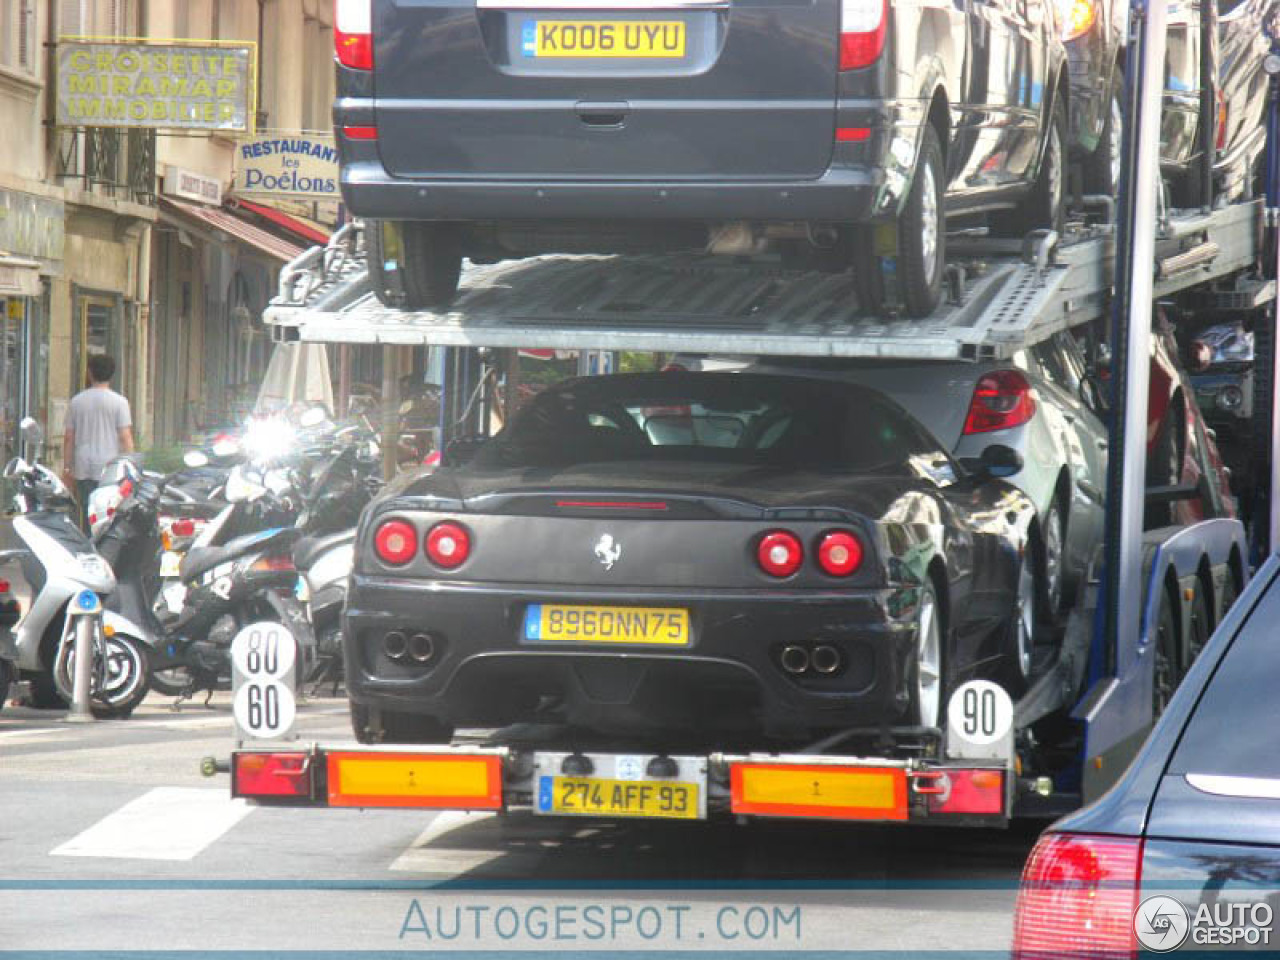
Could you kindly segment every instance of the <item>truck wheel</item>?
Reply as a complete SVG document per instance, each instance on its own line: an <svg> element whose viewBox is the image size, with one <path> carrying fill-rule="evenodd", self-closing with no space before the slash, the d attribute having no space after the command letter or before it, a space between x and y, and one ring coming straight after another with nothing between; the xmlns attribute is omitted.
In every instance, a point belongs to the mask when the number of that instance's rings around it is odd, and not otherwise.
<svg viewBox="0 0 1280 960"><path fill-rule="evenodd" d="M1118 189L1122 161L1123 113L1123 75L1118 65L1113 71L1104 125L1096 147L1084 164L1085 189L1090 193L1115 197Z"/></svg>
<svg viewBox="0 0 1280 960"><path fill-rule="evenodd" d="M939 727L942 718L944 674L944 633L942 619L933 583L928 578L920 590L914 653L909 673L909 694L910 700L909 723L924 727Z"/></svg>
<svg viewBox="0 0 1280 960"><path fill-rule="evenodd" d="M380 301L387 306L412 310L432 309L448 306L456 295L460 274L462 256L453 233L447 225L414 221L368 221L366 225L366 255L371 286ZM399 244L387 236L388 228L399 233Z"/></svg>
<svg viewBox="0 0 1280 960"><path fill-rule="evenodd" d="M1039 171L1030 191L1012 211L992 215L991 226L996 233L1020 237L1033 230L1048 228L1061 232L1064 225L1066 170L1067 115L1062 97L1058 96L1055 101Z"/></svg>
<svg viewBox="0 0 1280 960"><path fill-rule="evenodd" d="M1161 588L1161 598L1158 612L1154 648L1152 717L1154 721L1164 712L1180 680L1179 651L1179 630L1169 589Z"/></svg>
<svg viewBox="0 0 1280 960"><path fill-rule="evenodd" d="M1191 603L1189 627L1187 667L1193 664L1207 643L1212 633L1212 625L1204 582L1198 582Z"/></svg>
<svg viewBox="0 0 1280 960"><path fill-rule="evenodd" d="M453 728L429 716L374 709L352 701L350 707L353 731L357 741L363 744L389 743L402 744L447 744L453 739Z"/></svg>

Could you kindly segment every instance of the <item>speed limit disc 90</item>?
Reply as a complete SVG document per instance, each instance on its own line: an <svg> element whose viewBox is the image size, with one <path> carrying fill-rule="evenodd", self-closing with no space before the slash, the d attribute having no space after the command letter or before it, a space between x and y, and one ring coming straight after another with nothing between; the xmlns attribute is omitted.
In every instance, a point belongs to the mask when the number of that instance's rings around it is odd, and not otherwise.
<svg viewBox="0 0 1280 960"><path fill-rule="evenodd" d="M265 621L251 624L241 629L232 642L231 651L234 668L245 678L251 680L280 679L289 676L295 665L297 653L297 644L291 632L280 623Z"/></svg>

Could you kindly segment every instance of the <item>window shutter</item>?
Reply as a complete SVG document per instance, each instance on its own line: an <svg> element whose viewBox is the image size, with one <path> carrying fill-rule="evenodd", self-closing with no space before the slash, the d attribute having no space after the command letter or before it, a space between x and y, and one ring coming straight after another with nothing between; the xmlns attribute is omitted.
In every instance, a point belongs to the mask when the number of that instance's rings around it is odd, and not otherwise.
<svg viewBox="0 0 1280 960"><path fill-rule="evenodd" d="M18 9L17 40L17 56L18 66L25 71L34 72L35 66L35 59L36 9L32 0L19 0Z"/></svg>
<svg viewBox="0 0 1280 960"><path fill-rule="evenodd" d="M60 36L69 36L84 35L84 27L83 6L81 0L60 0L57 29Z"/></svg>

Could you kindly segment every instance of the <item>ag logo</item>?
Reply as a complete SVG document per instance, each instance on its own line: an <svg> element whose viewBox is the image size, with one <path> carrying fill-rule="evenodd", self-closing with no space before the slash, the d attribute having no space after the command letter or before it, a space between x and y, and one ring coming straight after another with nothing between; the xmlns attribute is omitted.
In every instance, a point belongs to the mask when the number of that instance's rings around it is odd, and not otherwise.
<svg viewBox="0 0 1280 960"><path fill-rule="evenodd" d="M1170 897L1161 895L1148 898L1140 904L1135 914L1134 927L1137 938L1144 948L1152 952L1163 953L1175 950L1185 942L1190 928L1190 918L1184 906L1178 901Z"/></svg>
<svg viewBox="0 0 1280 960"><path fill-rule="evenodd" d="M614 540L612 535L605 533L594 546L594 553L607 571L612 569L621 556L622 548L620 543Z"/></svg>

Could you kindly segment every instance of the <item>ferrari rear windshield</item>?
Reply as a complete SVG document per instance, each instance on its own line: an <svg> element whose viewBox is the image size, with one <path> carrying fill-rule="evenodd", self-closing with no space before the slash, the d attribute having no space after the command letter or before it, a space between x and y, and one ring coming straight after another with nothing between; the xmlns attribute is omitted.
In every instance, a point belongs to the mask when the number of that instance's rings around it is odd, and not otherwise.
<svg viewBox="0 0 1280 960"><path fill-rule="evenodd" d="M912 458L937 454L941 447L902 411L873 391L849 384L733 373L665 373L650 375L619 375L576 381L542 392L509 426L481 449L471 464L474 470L504 470L516 468L567 468L590 463L638 461L717 462L839 472L905 472Z"/></svg>

